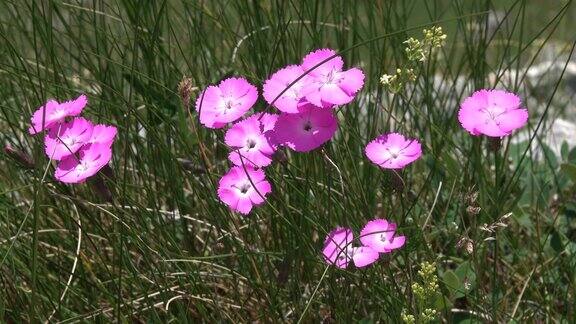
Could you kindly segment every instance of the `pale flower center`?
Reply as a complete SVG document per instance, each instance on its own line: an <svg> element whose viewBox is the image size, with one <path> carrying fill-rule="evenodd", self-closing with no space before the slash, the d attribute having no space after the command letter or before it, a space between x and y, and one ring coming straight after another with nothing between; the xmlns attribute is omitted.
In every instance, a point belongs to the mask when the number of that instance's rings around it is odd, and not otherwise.
<svg viewBox="0 0 576 324"><path fill-rule="evenodd" d="M65 137L67 138L63 138L62 141L63 142L65 146L70 147L76 144L76 139L73 137Z"/></svg>
<svg viewBox="0 0 576 324"><path fill-rule="evenodd" d="M497 103L493 102L486 107L482 109L485 113L487 113L490 119L494 120L499 116L506 112L506 109L500 106Z"/></svg>
<svg viewBox="0 0 576 324"><path fill-rule="evenodd" d="M249 183L245 183L241 185L238 188L238 189L242 194L246 194L251 187L251 184Z"/></svg>
<svg viewBox="0 0 576 324"><path fill-rule="evenodd" d="M399 157L400 153L401 150L400 150L396 148L387 148L387 150L393 159L395 159Z"/></svg>
<svg viewBox="0 0 576 324"><path fill-rule="evenodd" d="M380 239L383 243L387 243L388 241L386 237L385 233L381 233L380 235Z"/></svg>
<svg viewBox="0 0 576 324"><path fill-rule="evenodd" d="M85 172L89 169L89 165L85 162L81 162L78 166L78 170L81 172Z"/></svg>
<svg viewBox="0 0 576 324"><path fill-rule="evenodd" d="M249 150L255 148L257 144L257 141L253 139L248 139L246 142L246 148Z"/></svg>
<svg viewBox="0 0 576 324"><path fill-rule="evenodd" d="M340 80L340 76L338 71L332 70L325 76L324 84L332 84L336 83Z"/></svg>

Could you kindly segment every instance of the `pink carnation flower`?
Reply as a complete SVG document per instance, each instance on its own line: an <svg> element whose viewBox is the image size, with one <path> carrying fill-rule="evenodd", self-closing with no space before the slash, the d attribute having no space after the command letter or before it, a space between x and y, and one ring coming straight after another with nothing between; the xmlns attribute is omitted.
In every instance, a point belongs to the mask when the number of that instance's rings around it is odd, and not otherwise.
<svg viewBox="0 0 576 324"><path fill-rule="evenodd" d="M233 125L225 134L225 143L235 150L229 154L229 158L236 166L242 166L242 164L255 167L264 167L270 165L272 161L272 156L275 151L275 147L269 141L265 133L274 127L277 115L265 114L256 114Z"/></svg>
<svg viewBox="0 0 576 324"><path fill-rule="evenodd" d="M367 223L361 231L361 235L360 239L363 244L370 247L374 250L380 253L388 253L403 246L406 240L405 236L395 236L395 232L397 227L395 223L389 222L384 219L376 219Z"/></svg>
<svg viewBox="0 0 576 324"><path fill-rule="evenodd" d="M329 233L324 242L323 255L327 263L337 266L339 268L347 268L350 261L353 261L356 267L364 267L375 262L379 257L378 252L367 246L354 247L352 244L354 237L351 229L339 227Z"/></svg>
<svg viewBox="0 0 576 324"><path fill-rule="evenodd" d="M366 146L365 151L366 156L374 163L385 169L400 169L411 163L421 157L422 154L421 145L416 139L412 140L406 139L402 134L395 133L381 135L372 141Z"/></svg>
<svg viewBox="0 0 576 324"><path fill-rule="evenodd" d="M259 205L263 203L266 195L271 192L271 185L265 178L265 172L261 169L256 169L246 166L246 173L243 167L234 166L229 171L229 172L222 177L219 182L218 195L221 201L228 205L231 209L239 212L243 214L248 214L254 205Z"/></svg>
<svg viewBox="0 0 576 324"><path fill-rule="evenodd" d="M89 144L82 147L77 154L78 156L71 155L61 160L56 169L55 174L56 179L65 183L79 183L92 176L109 163L112 155L111 147L106 144Z"/></svg>
<svg viewBox="0 0 576 324"><path fill-rule="evenodd" d="M63 121L66 117L79 115L86 105L87 103L87 98L85 95L81 95L75 99L63 103L59 103L55 100L48 100L44 105L37 109L31 118L31 126L29 129L29 133L33 135L43 131Z"/></svg>
<svg viewBox="0 0 576 324"><path fill-rule="evenodd" d="M283 112L290 113L299 113L299 108L307 103L301 90L308 81L308 76L304 75L304 71L299 65L290 65L274 73L263 85L263 95L265 99L269 104L273 104L276 108ZM289 88L288 87L289 85L301 76L304 76ZM282 95L279 94L286 90Z"/></svg>
<svg viewBox="0 0 576 324"><path fill-rule="evenodd" d="M83 118L74 118L73 120L60 124L51 128L45 137L45 154L51 159L56 160L60 160L75 153L85 144L90 140L93 130L93 126L91 122Z"/></svg>
<svg viewBox="0 0 576 324"><path fill-rule="evenodd" d="M354 99L355 95L362 87L364 83L364 74L359 68L353 68L343 71L343 59L339 56L335 57L315 68L316 65L336 54L335 50L327 49L319 49L305 56L302 63L302 68L306 71L311 70L309 74L309 78L301 91L309 102L319 107L330 107L334 105L341 105L349 103Z"/></svg>
<svg viewBox="0 0 576 324"><path fill-rule="evenodd" d="M93 129L92 134L88 142L91 143L98 143L111 145L114 141L117 134L117 127L101 124L98 125L95 125Z"/></svg>
<svg viewBox="0 0 576 324"><path fill-rule="evenodd" d="M209 128L221 128L227 123L234 122L245 114L255 103L258 97L258 92L256 87L243 78L229 78L220 82L218 86L210 85L198 97L196 103L196 110L200 115L200 122L205 126Z"/></svg>
<svg viewBox="0 0 576 324"><path fill-rule="evenodd" d="M463 128L473 135L479 135L483 134L490 137L500 137L509 135L515 130L526 125L528 118L528 111L521 107L521 101L519 97L513 93L500 90L479 90L469 97L465 99L458 114L458 118Z"/></svg>
<svg viewBox="0 0 576 324"><path fill-rule="evenodd" d="M338 128L338 122L331 110L315 107L309 104L301 108L301 113L293 114L282 113L278 118L272 134L273 140L279 145L285 145L298 152L307 152L316 149L331 139Z"/></svg>

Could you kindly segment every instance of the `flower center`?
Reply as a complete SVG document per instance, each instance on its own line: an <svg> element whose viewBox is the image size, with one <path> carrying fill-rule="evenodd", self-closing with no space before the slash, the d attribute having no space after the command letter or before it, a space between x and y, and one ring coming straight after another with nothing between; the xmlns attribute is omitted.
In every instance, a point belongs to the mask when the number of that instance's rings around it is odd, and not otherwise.
<svg viewBox="0 0 576 324"><path fill-rule="evenodd" d="M246 143L246 146L248 150L252 149L256 147L257 143L254 139L248 139Z"/></svg>
<svg viewBox="0 0 576 324"><path fill-rule="evenodd" d="M380 236L380 240L385 243L389 242L388 241L386 237L385 233L381 233Z"/></svg>
<svg viewBox="0 0 576 324"><path fill-rule="evenodd" d="M78 167L78 170L81 172L86 172L89 168L88 164L84 162L81 162Z"/></svg>
<svg viewBox="0 0 576 324"><path fill-rule="evenodd" d="M243 184L238 188L239 190L242 194L246 194L251 187L252 186L248 183L245 183Z"/></svg>
<svg viewBox="0 0 576 324"><path fill-rule="evenodd" d="M311 130L312 129L312 125L310 121L306 121L303 126L304 131L308 131L307 132Z"/></svg>
<svg viewBox="0 0 576 324"><path fill-rule="evenodd" d="M394 159L398 158L400 154L400 150L399 150L395 148L389 148L387 149L392 158Z"/></svg>
<svg viewBox="0 0 576 324"><path fill-rule="evenodd" d="M494 120L499 116L503 114L506 110L506 109L500 106L497 103L493 102L486 107L482 109L485 113L487 113L489 118L493 120Z"/></svg>
<svg viewBox="0 0 576 324"><path fill-rule="evenodd" d="M324 84L332 84L339 80L339 76L337 71L332 70L326 75Z"/></svg>
<svg viewBox="0 0 576 324"><path fill-rule="evenodd" d="M76 144L76 139L72 137L65 137L67 138L63 138L62 141L65 146L70 147Z"/></svg>

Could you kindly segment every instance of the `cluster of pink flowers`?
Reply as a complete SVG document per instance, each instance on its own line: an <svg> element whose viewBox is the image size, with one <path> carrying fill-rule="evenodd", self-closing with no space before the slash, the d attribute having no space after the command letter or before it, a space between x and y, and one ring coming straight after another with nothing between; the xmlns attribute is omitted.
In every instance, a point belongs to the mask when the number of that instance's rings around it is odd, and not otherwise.
<svg viewBox="0 0 576 324"><path fill-rule="evenodd" d="M33 135L44 132L45 154L52 160L58 161L55 173L55 179L65 183L79 183L92 176L109 163L112 156L112 145L117 133L116 127L102 124L95 125L85 118L77 117L88 104L86 95L81 95L75 99L60 103L55 100L49 100L42 106L36 110L31 119L31 125L28 132Z"/></svg>
<svg viewBox="0 0 576 324"><path fill-rule="evenodd" d="M219 181L218 196L230 209L248 215L254 206L264 203L272 188L263 169L272 164L275 152L281 145L297 152L307 152L317 149L332 139L338 128L338 120L332 108L350 103L364 84L364 73L358 68L344 69L343 59L332 49L319 49L306 55L299 65L289 65L275 72L263 83L263 97L268 104L279 110L279 114L255 113L241 120L257 102L259 94L256 87L243 78L229 78L216 85L210 85L197 97L196 106L200 123L208 128L217 129L233 123L226 131L224 141L231 150L228 157L233 166ZM350 228L337 228L328 235L324 243L323 254L325 261L340 268L346 268L351 261L359 268L376 262L381 254L389 253L405 244L405 236L396 236L396 224L383 219L375 219L364 225L359 240L361 245L353 245L354 235ZM464 101L458 116L462 126L472 134L501 137L526 124L528 117L527 109L520 108L520 98L514 94L498 90L480 90ZM422 147L419 141L394 132L380 134L366 145L365 154L372 163L384 169L400 170L422 157Z"/></svg>
<svg viewBox="0 0 576 324"><path fill-rule="evenodd" d="M364 267L377 261L381 254L389 253L404 246L406 239L404 235L396 236L396 224L385 219L374 219L366 224L360 233L360 246L354 246L354 236L351 229L338 227L328 234L325 240L322 252L326 262L339 268L347 268L351 260L356 267Z"/></svg>
<svg viewBox="0 0 576 324"><path fill-rule="evenodd" d="M334 107L350 103L364 84L364 73L355 67L344 71L344 60L332 49L321 49L312 52L305 56L300 65L289 65L272 74L263 86L263 97L271 105L279 110L281 114L256 113L239 121L254 105L258 98L258 89L243 78L231 78L224 80L217 85L209 85L196 99L196 110L201 124L208 128L223 128L229 123L235 122L225 133L225 143L231 150L228 158L234 166L220 179L218 193L220 200L233 210L247 215L254 206L264 203L266 197L271 191L271 185L266 179L263 169L272 163L274 154L278 147L285 146L297 152L308 152L318 148L330 140L334 135L338 127L338 121L334 113Z"/></svg>

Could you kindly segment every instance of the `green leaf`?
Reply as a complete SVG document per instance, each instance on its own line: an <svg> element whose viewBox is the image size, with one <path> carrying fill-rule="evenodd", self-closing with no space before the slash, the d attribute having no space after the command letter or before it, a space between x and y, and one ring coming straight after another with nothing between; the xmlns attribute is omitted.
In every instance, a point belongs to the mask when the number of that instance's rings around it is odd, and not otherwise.
<svg viewBox="0 0 576 324"><path fill-rule="evenodd" d="M461 283L457 275L452 270L448 270L444 272L443 277L443 281L452 296L456 295L459 289L460 291L461 287Z"/></svg>
<svg viewBox="0 0 576 324"><path fill-rule="evenodd" d="M572 163L576 163L576 147L575 147L571 149L568 155L568 159L567 160Z"/></svg>
<svg viewBox="0 0 576 324"><path fill-rule="evenodd" d="M566 160L568 159L569 149L568 143L564 140L561 145L561 152L560 150L562 160Z"/></svg>
<svg viewBox="0 0 576 324"><path fill-rule="evenodd" d="M544 158L544 163L548 165L551 169L555 169L558 167L558 163L557 158L555 154L549 146L543 143L542 142L542 147L544 154L545 160Z"/></svg>
<svg viewBox="0 0 576 324"><path fill-rule="evenodd" d="M564 163L561 166L561 170L563 174L566 174L575 184L576 182L576 164L572 164Z"/></svg>
<svg viewBox="0 0 576 324"><path fill-rule="evenodd" d="M550 245L556 253L560 253L562 252L564 248L563 245L562 240L559 233L555 230L554 230L551 237Z"/></svg>

